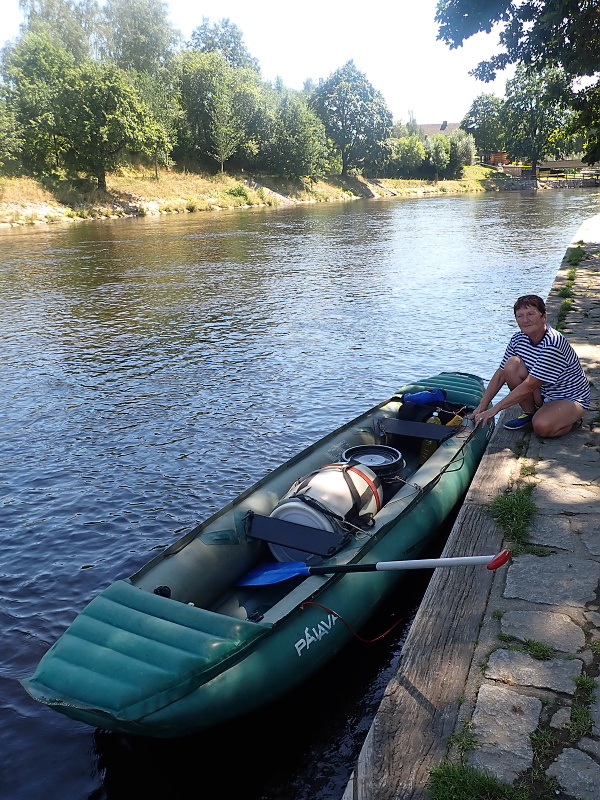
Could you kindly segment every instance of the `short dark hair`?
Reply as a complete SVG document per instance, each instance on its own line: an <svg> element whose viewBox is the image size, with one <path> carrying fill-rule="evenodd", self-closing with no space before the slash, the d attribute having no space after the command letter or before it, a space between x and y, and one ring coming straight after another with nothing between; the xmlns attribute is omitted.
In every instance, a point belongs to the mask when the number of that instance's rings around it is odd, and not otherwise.
<svg viewBox="0 0 600 800"><path fill-rule="evenodd" d="M516 316L517 310L528 306L536 308L542 315L546 314L546 308L544 300L540 297L536 295L531 294L519 297L515 303L513 309Z"/></svg>

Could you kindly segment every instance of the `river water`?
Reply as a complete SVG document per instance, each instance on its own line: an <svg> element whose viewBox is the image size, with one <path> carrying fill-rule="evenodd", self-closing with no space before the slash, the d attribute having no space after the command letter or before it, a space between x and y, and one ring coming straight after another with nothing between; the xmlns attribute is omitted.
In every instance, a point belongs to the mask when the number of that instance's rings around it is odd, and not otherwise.
<svg viewBox="0 0 600 800"><path fill-rule="evenodd" d="M415 578L375 619L366 639L404 618L392 635L369 646L357 641L320 678L264 712L207 735L174 742L152 742L93 731L30 700L17 681L32 672L38 660L88 600L115 579L129 575L163 547L298 450L389 395L402 384L444 370L472 371L489 379L514 328L511 307L517 295L533 292L547 296L565 249L581 223L600 209L595 189L358 202L85 223L0 233L0 330L3 396L0 524L2 581L0 587L0 797L4 800L115 800L119 798L195 798L210 785L223 795L266 800L339 798L401 646L425 578Z"/></svg>

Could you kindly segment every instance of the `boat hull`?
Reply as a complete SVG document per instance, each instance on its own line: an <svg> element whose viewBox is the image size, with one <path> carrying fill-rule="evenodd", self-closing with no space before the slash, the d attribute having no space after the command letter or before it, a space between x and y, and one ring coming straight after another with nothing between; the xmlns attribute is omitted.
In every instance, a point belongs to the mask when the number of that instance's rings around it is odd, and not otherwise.
<svg viewBox="0 0 600 800"><path fill-rule="evenodd" d="M225 613L226 604L216 611L179 603L148 593L148 587L160 580L172 580L173 568L168 560L156 559L129 580L113 585L88 606L63 637L77 638L77 657L65 655L73 641L58 642L44 658L34 676L23 684L32 696L71 717L97 727L145 736L174 737L205 730L277 699L315 674L344 647L403 577L403 572L368 572L303 578L272 601L265 610L245 617L241 612ZM334 561L357 563L417 558L467 489L487 444L491 429L475 429L466 425L463 436L443 443L425 466L415 470L412 483L376 517L375 531L365 542L356 542ZM127 655L126 667L133 670L130 682L149 680L143 663L136 675L128 642L114 642L114 632L105 633L112 623L103 610L108 603L128 609L133 602L136 619L135 636L148 638L148 617L179 626L179 645L210 632L212 649L222 648L218 661L205 665L207 646L197 645L204 661L189 659L179 675L137 699L129 694L110 708L101 687L96 691L92 681L84 692L77 684L78 663L72 669L74 678L66 683L60 673L67 659L78 662L86 657L79 640L90 640L90 619L103 626L98 657L110 646ZM347 445L346 425L339 436L334 433L286 464L247 492L224 515L211 518L190 540L172 548L172 558L219 528L226 515L248 507L264 512L260 499L277 483L282 472L289 476L282 483L288 486L309 464ZM474 407L482 396L483 384L476 376L447 373L403 388L400 392L417 391L441 384L455 402ZM238 571L256 543L251 539L232 546L228 566L239 560ZM365 421L389 407L387 403L359 418L352 430L365 430ZM187 573L181 571L180 582L185 583ZM118 619L126 612L110 611ZM283 496L279 487L272 493ZM104 671L110 677L110 665Z"/></svg>

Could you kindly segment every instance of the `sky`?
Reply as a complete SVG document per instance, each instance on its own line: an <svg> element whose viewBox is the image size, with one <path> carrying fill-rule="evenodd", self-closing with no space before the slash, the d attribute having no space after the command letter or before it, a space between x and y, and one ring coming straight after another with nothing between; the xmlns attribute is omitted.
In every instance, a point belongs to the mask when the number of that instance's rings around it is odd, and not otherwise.
<svg viewBox="0 0 600 800"><path fill-rule="evenodd" d="M438 40L435 18L436 0L379 0L372 6L345 0L304 0L297 2L282 0L167 0L170 21L187 39L205 16L213 22L228 18L241 29L244 41L252 56L258 59L263 78L272 82L279 76L287 87L301 90L306 79L326 78L350 59L384 97L395 121L406 121L412 112L419 124L460 122L477 96L483 92L503 97L508 74L500 77L493 83L482 83L468 74L479 62L495 52L497 39L494 34L479 34L454 51ZM18 35L21 18L18 0L2 0L2 21L0 40L6 41Z"/></svg>

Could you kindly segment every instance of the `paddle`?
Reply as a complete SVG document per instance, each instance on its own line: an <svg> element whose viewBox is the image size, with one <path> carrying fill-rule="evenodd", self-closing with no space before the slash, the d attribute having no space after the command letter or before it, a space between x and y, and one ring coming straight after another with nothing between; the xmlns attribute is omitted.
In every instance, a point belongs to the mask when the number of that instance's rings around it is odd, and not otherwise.
<svg viewBox="0 0 600 800"><path fill-rule="evenodd" d="M292 577L357 572L384 571L459 566L467 566L485 564L488 570L494 570L505 564L510 557L510 550L504 550L494 556L489 555L398 561L386 561L374 563L339 565L327 565L309 566L302 562L286 562L263 565L252 571L245 576L238 582L238 586L268 585L284 581Z"/></svg>

